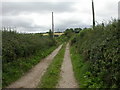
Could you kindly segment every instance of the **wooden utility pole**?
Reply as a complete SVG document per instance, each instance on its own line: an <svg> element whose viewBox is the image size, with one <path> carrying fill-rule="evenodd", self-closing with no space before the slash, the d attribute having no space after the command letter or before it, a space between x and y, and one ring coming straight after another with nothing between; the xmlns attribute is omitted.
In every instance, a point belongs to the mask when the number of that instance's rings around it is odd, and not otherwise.
<svg viewBox="0 0 120 90"><path fill-rule="evenodd" d="M118 3L118 23L117 27L118 29L116 30L120 31L120 0ZM120 32L119 31L119 33L120 33Z"/></svg>
<svg viewBox="0 0 120 90"><path fill-rule="evenodd" d="M53 39L54 37L54 20L53 11L52 13L52 27Z"/></svg>
<svg viewBox="0 0 120 90"><path fill-rule="evenodd" d="M92 1L92 7L93 19L93 31L95 27L95 15L94 8L94 4L93 0Z"/></svg>
<svg viewBox="0 0 120 90"><path fill-rule="evenodd" d="M118 3L118 19L120 22L120 0Z"/></svg>

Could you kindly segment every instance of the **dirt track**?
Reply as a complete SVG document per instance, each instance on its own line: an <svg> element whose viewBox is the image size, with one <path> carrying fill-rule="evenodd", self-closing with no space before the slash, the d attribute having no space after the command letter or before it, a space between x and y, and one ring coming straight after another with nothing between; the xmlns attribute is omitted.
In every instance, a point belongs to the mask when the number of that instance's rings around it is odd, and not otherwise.
<svg viewBox="0 0 120 90"><path fill-rule="evenodd" d="M60 45L57 49L52 52L49 56L44 59L39 62L41 63L39 63L27 73L19 79L7 87L8 88L36 88L38 84L39 83L41 78L45 72L52 60L57 54L60 49L61 49L62 45Z"/></svg>
<svg viewBox="0 0 120 90"><path fill-rule="evenodd" d="M76 80L75 80L73 71L72 66L70 55L69 46L69 42L66 47L64 58L64 59L61 69L61 78L57 86L57 88L78 88L78 84L76 82Z"/></svg>

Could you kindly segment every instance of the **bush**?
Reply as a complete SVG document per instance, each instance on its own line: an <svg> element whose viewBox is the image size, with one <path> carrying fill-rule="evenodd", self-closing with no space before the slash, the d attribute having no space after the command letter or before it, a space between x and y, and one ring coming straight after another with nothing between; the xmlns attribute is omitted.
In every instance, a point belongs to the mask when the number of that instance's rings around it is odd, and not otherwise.
<svg viewBox="0 0 120 90"><path fill-rule="evenodd" d="M33 66L39 62L39 60L49 54L53 49L49 49L55 46L56 44L55 40L49 38L49 36L43 36L40 34L26 34L18 33L14 31L2 31L2 59L3 79L3 87L6 86L17 79L28 70Z"/></svg>
<svg viewBox="0 0 120 90"><path fill-rule="evenodd" d="M119 30L120 26L117 25L119 24L117 20L114 20L114 21L105 26L101 25L97 25L94 30L90 29L85 29L80 32L78 36L71 40L72 44L76 45L76 46L78 53L82 54L82 57L83 55L85 61L89 61L91 63L90 67L88 71L91 75L91 76L86 75L90 80L89 84L86 85L86 87L91 87L93 88L94 86L97 87L97 84L99 88L105 88L103 87L110 88L114 87L120 88L120 72L119 67L120 69L120 64L119 59L120 61L120 54L119 56L120 50L119 42L120 40L120 32ZM99 81L95 80L92 80L96 78L100 80ZM93 79L90 79L91 78Z"/></svg>

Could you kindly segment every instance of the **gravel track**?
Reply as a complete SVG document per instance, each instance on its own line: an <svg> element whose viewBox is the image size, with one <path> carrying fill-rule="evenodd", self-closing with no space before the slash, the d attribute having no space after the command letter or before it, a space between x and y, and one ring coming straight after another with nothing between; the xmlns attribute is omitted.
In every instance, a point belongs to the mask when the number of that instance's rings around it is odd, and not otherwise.
<svg viewBox="0 0 120 90"><path fill-rule="evenodd" d="M52 62L53 58L56 56L60 49L61 49L62 45L61 45L56 49L48 56L42 60L35 66L30 70L23 76L21 78L14 82L6 88L36 88L40 81L42 76L43 76L46 71L46 70L51 62Z"/></svg>

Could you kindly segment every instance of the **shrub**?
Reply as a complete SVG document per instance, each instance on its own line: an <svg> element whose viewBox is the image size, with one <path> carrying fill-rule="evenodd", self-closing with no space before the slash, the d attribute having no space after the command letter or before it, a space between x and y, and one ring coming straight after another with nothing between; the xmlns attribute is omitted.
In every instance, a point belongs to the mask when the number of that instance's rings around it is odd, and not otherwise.
<svg viewBox="0 0 120 90"><path fill-rule="evenodd" d="M120 61L119 63L120 58L120 54L119 56L120 50L119 42L120 38L120 32L119 30L120 26L118 26L119 22L116 20L114 20L114 21L103 27L103 25L97 25L95 28L95 30L89 29L85 29L80 32L79 35L74 38L71 42L75 45L76 45L77 51L83 56L85 61L89 61L91 63L90 67L88 71L91 75L91 76L86 75L89 79L92 78L90 82L89 81L89 86L88 84L85 86L89 87L93 87L91 88L95 87L93 86L98 87L95 85L98 85L100 89L101 88L105 88L103 87L110 88L116 88L114 87L120 88L120 79L119 74L120 76L120 69L119 71L120 65ZM95 78L99 79L99 81L95 80L92 79ZM101 85L98 84L100 84L101 82Z"/></svg>
<svg viewBox="0 0 120 90"><path fill-rule="evenodd" d="M17 79L34 65L38 63L40 59L44 57L49 54L52 50L48 50L52 47L56 45L55 40L49 38L49 36L43 36L40 34L26 34L18 33L14 31L8 31L4 30L6 31L2 31L2 61L3 79L3 87L6 86Z"/></svg>

